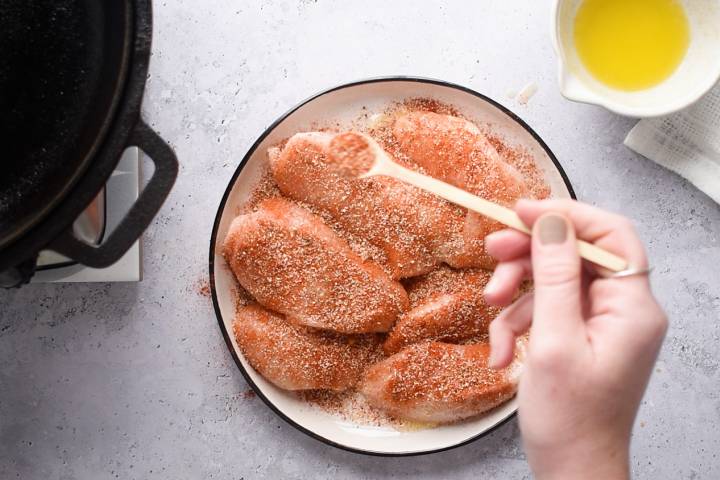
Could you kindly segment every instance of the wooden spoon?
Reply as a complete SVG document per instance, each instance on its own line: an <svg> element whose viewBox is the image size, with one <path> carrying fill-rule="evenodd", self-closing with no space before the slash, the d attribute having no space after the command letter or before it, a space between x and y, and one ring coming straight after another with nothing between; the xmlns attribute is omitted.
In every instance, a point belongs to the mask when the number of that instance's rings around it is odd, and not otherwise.
<svg viewBox="0 0 720 480"><path fill-rule="evenodd" d="M481 214L519 231L530 234L531 230L518 216L514 211L432 177L424 175L395 163L376 141L367 135L355 133L345 133L340 142L336 143L336 147L344 148L343 152L334 152L348 159L352 159L352 163L348 172L360 178L382 175L394 178L436 195L458 205ZM578 250L581 257L613 272L620 272L629 268L628 262L624 259L590 243L578 239Z"/></svg>

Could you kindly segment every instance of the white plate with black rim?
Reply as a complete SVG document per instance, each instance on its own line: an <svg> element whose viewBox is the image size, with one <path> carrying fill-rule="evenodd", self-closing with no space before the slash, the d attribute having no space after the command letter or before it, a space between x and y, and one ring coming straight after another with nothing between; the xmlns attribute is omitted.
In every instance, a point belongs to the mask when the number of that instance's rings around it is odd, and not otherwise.
<svg viewBox="0 0 720 480"><path fill-rule="evenodd" d="M381 427L357 424L321 410L298 398L295 394L281 390L266 380L248 364L232 334L232 325L236 309L236 281L218 250L229 226L261 177L267 163L267 148L298 132L311 130L319 124L348 124L367 112L382 112L386 107L411 98L431 98L454 107L469 119L487 125L509 145L522 148L531 154L543 173L554 198L574 198L573 190L557 159L540 137L524 122L506 108L486 96L461 86L442 81L411 77L389 77L358 81L329 89L302 102L270 125L255 142L239 164L222 198L213 227L210 245L209 272L213 303L222 333L238 367L256 394L279 416L296 428L316 439L339 448L363 454L390 456L417 455L442 451L468 443L487 434L513 417L518 409L515 399L479 417L453 424L418 430L399 431L389 426Z"/></svg>

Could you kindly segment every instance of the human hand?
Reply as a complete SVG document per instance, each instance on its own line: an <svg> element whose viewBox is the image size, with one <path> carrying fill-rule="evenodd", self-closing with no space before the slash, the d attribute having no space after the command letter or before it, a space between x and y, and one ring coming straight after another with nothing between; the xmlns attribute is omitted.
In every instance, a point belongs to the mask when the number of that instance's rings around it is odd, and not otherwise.
<svg viewBox="0 0 720 480"><path fill-rule="evenodd" d="M568 200L524 201L517 203L516 211L522 220L532 228L532 238L517 231L505 230L489 235L486 240L487 251L500 261L485 291L486 302L499 306L511 305L490 325L491 365L498 369L511 363L516 338L532 328L518 394L520 426L529 463L538 479L555 478L627 478L629 474L629 442L634 419L667 328L667 318L652 295L647 275L618 278L601 278L591 272L594 267L581 263L575 244L576 236L623 257L634 267L646 268L647 261L643 246L628 219L591 206ZM535 292L526 294L511 304L524 278L533 278Z"/></svg>

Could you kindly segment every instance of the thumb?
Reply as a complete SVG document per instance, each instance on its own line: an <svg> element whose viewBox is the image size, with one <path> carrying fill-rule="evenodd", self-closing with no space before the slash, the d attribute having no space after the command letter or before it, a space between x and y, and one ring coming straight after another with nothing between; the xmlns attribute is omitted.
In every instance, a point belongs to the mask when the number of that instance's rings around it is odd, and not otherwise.
<svg viewBox="0 0 720 480"><path fill-rule="evenodd" d="M532 238L532 258L535 295L533 318L533 333L539 337L572 335L583 328L581 301L581 262L577 248L575 232L572 224L562 214L548 213L539 218L533 225Z"/></svg>

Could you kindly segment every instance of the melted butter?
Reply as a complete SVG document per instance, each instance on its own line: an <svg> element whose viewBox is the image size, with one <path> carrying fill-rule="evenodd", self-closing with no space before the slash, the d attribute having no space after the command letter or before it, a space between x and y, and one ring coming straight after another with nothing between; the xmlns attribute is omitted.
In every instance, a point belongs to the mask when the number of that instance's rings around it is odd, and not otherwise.
<svg viewBox="0 0 720 480"><path fill-rule="evenodd" d="M683 7L678 0L584 0L579 8L574 23L574 43L580 59L589 72L602 83L617 89L630 91L650 88L664 81L677 69L686 53L690 39L690 27Z"/></svg>
<svg viewBox="0 0 720 480"><path fill-rule="evenodd" d="M410 432L424 430L437 427L439 425L438 423L424 422L413 421L407 420L403 420L399 425L395 426L395 429L402 432Z"/></svg>

